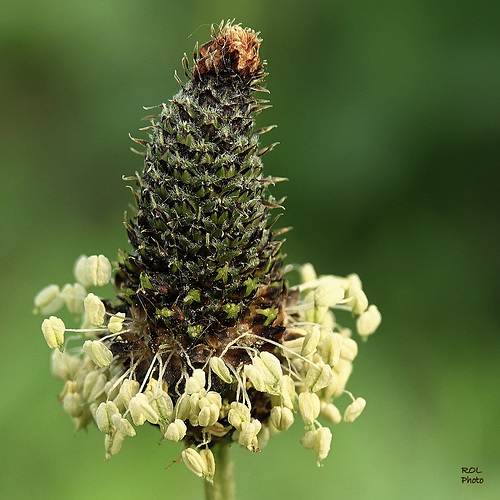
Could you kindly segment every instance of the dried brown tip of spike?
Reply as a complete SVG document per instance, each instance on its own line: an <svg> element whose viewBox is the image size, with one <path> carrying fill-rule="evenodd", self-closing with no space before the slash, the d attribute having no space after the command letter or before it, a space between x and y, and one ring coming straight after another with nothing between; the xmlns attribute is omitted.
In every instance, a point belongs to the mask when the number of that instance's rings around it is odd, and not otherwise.
<svg viewBox="0 0 500 500"><path fill-rule="evenodd" d="M262 64L259 57L259 49L261 41L256 32L248 28L245 29L238 25L234 25L228 23L223 27L219 28L217 35L211 40L200 47L199 52L199 56L195 63L193 74L193 79L198 79L205 74L213 74L217 75L225 72L238 73L244 81L250 80L262 72Z"/></svg>

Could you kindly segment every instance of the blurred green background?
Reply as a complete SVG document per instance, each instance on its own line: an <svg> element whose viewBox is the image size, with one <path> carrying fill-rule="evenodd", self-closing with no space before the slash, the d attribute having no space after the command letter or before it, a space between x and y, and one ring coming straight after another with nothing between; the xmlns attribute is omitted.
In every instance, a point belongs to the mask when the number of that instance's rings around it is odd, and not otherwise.
<svg viewBox="0 0 500 500"><path fill-rule="evenodd" d="M103 436L95 429L74 436L72 423L56 400L62 384L49 374L49 351L40 332L41 317L32 315L32 296L46 284L71 282L73 261L82 253L102 253L113 259L118 248L127 246L122 214L132 198L120 176L142 169L141 159L131 154L128 133L138 136L144 106L167 101L178 89L172 72L181 72L181 55L209 38L209 25L230 17L263 33L262 56L269 61L267 85L274 107L259 117L259 125L279 124L264 142L280 141L281 145L265 158L267 174L288 177L290 181L274 189L275 196L288 195L282 224L294 226L285 246L289 263L313 262L319 273L360 274L369 298L383 313L381 329L362 346L348 389L369 401L364 415L354 423L336 426L330 455L318 469L313 454L300 446L301 427L277 437L257 456L234 447L238 498L391 499L497 498L500 490L500 340L498 296L500 250L498 169L500 158L500 5L497 1L459 2L448 0L315 1L255 0L249 2L90 0L83 2L18 0L2 6L0 25L1 170L1 292L2 402L0 408L0 497L7 499L201 498L201 484L182 464L163 470L181 451L175 444L158 446L156 430L145 428L108 463L103 463ZM461 467L478 466L484 484L461 484Z"/></svg>

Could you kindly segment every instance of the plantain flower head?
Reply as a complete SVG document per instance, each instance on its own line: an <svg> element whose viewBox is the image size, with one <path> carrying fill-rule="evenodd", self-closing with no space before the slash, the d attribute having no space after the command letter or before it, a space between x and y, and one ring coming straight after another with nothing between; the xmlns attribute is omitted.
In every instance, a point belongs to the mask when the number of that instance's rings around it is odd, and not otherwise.
<svg viewBox="0 0 500 500"><path fill-rule="evenodd" d="M343 418L334 401L345 393L349 400L343 419L348 423L358 417L366 403L345 390L359 348L350 330L339 325L335 316L346 311L357 318L357 329L362 338L372 334L380 323L380 312L367 301L359 276L317 276L312 265L284 266L280 235L285 231L273 229L282 202L269 195L269 188L282 179L263 175L262 156L273 147L260 148L259 137L273 127L255 130L255 117L268 105L253 94L263 91L264 65L259 56L260 39L255 31L228 22L213 30L212 39L196 50L192 67L184 60L188 80L171 100L156 107L159 112L150 118L149 140L133 139L145 148L143 172L127 179L133 182L136 209L126 224L131 251L122 251L113 265L104 255L80 256L74 265L74 283L47 286L35 298L35 310L49 316L41 326L48 346L53 349L52 371L65 383L59 399L79 430L93 423L104 435L106 459L119 452L125 439L135 436L138 427L149 424L158 428L160 441L184 442L183 461L191 471L211 482L217 467L211 450L220 443L236 443L253 453L259 451L274 433L287 431L297 418L304 427L303 447L314 451L318 465L329 454L332 432L319 420L337 424ZM64 306L80 324L71 330L56 314ZM290 287L284 273L298 271L300 284Z"/></svg>

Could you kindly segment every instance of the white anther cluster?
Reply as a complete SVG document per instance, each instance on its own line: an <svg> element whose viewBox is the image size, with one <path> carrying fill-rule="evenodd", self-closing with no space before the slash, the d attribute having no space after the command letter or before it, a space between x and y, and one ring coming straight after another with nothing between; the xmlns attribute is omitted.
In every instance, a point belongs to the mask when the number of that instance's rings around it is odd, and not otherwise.
<svg viewBox="0 0 500 500"><path fill-rule="evenodd" d="M341 411L331 401L346 393L353 401L346 408L343 419L346 422L352 422L360 415L367 402L362 398L355 398L344 388L352 371L352 363L358 352L358 345L351 335L351 331L339 325L333 311L347 311L357 318L356 325L359 335L363 338L373 333L380 324L381 316L376 306L370 305L362 287L359 277L354 274L347 277L327 276L317 277L312 265L306 264L300 268L302 283L295 288L299 293L297 301L288 307L288 336L281 351L283 358L282 365L289 366L289 374L293 378L297 397L295 403L289 409L299 413L303 422L306 433L301 442L306 449L315 450L318 465L328 455L332 435L329 429L321 425L317 418L322 418L331 423L336 424L342 421ZM278 430L288 427L293 414L274 408L271 413L270 424Z"/></svg>
<svg viewBox="0 0 500 500"><path fill-rule="evenodd" d="M77 429L84 428L92 421L105 433L106 457L117 454L125 437L135 435L135 431L130 421L122 416L122 412L128 410L128 403L131 398L130 391L138 391L139 387L135 381L127 379L123 380L123 367L112 364L113 355L109 347L109 339L126 327L126 317L121 312L114 315L107 314L104 302L95 294L87 290L91 287L101 287L109 283L111 278L111 265L108 259L102 255L93 255L89 257L82 255L77 260L74 267L75 284L68 283L61 288L56 285L50 285L39 292L34 299L35 311L45 314L55 313L65 306L70 314L80 318L80 329L68 329L61 317L51 316L42 322L42 332L49 347L53 349L52 364L53 374L65 382L60 398L63 408L74 420ZM81 344L77 347L67 348L67 343L79 339Z"/></svg>
<svg viewBox="0 0 500 500"><path fill-rule="evenodd" d="M93 327L105 327L105 323L109 320L110 332L114 333L121 328L120 324L125 317L107 317L105 306L101 299L93 293L88 293L88 289L93 286L101 287L109 283L111 278L111 265L108 259L102 255L93 255L89 257L82 255L76 261L74 268L75 284L67 283L61 288L57 285L53 284L43 288L34 298L35 312L45 314L52 314L57 312L65 306L70 314L79 318L84 312L84 318L82 322L82 328ZM49 347L61 349L64 342L65 325L61 319L55 316L51 316L42 323L42 330ZM91 328L88 333L92 334Z"/></svg>
<svg viewBox="0 0 500 500"><path fill-rule="evenodd" d="M363 398L355 398L344 389L359 349L349 330L338 325L333 310L346 310L356 316L358 333L362 336L371 335L380 322L380 314L375 306L369 304L356 274L343 278L331 276L317 277L311 265L301 267L303 283L292 289L294 301L290 301L285 311L286 332L282 344L244 332L222 352L210 356L202 368L194 368L187 359L190 369L182 368L173 387L168 387L165 377L170 359L168 348L164 348L144 365L144 359L132 359L124 365L110 348L113 341L121 342L134 328L133 320L121 312L109 313L105 302L87 288L93 286L102 286L110 281L111 266L106 258L101 256L79 257L74 269L77 282L63 286L51 285L40 292L35 299L36 310L48 314L54 313L65 304L71 315L81 315L81 329L67 329L62 319L52 315L42 322L42 331L48 345L53 349L52 370L65 384L59 399L64 409L74 421L77 429L83 428L93 421L104 435L106 460L119 452L125 437L136 436L136 428L148 423L159 427L162 441L178 442L187 439L189 431L203 437L203 444L185 449L181 457L187 467L197 475L211 481L215 472L215 461L209 445L212 441L231 440L252 452L257 452L266 445L271 435L289 429L298 415L304 427L303 447L314 450L318 464L328 456L333 433L318 420L334 423L355 421L367 404ZM225 354L233 348L246 351L248 359L237 366L226 362ZM342 415L333 400L346 393L352 400ZM251 335L267 347L261 351L246 341ZM76 339L80 340L78 347L67 345ZM264 401L262 409L256 407L259 400ZM136 369L142 363L141 373ZM225 391L214 390L223 386Z"/></svg>

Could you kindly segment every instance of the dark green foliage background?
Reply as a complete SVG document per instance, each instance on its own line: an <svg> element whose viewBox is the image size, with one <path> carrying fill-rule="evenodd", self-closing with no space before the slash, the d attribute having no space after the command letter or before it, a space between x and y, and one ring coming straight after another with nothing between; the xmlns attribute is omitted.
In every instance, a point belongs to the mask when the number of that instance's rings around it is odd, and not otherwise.
<svg viewBox="0 0 500 500"><path fill-rule="evenodd" d="M280 127L264 137L266 144L279 140L282 144L265 158L265 173L291 179L273 191L275 196L288 195L282 224L295 226L284 247L290 262L313 262L320 273L359 273L369 297L384 314L380 331L361 347L349 388L369 401L364 414L357 422L335 427L331 454L319 470L312 454L299 446L300 428L277 437L258 456L234 448L238 498L392 499L495 498L500 488L499 397L500 317L497 303L500 265L498 165L500 161L500 39L498 2L412 1L267 1L237 2L213 1L93 0L78 2L20 0L3 5L0 23L1 215L1 314L0 496L10 499L201 498L201 484L182 464L163 470L181 451L175 444L158 446L156 430L146 427L105 465L102 435L95 429L73 436L72 424L56 402L60 384L49 372L49 351L39 330L42 318L31 314L33 295L46 284L72 281L72 264L80 253L103 253L113 259L118 247L127 247L122 213L132 198L120 176L141 169L141 158L129 154L129 131L137 137L144 106L168 100L178 89L173 74L184 51L190 53L196 40L206 42L210 23L231 17L262 32L273 107L259 118L259 126L276 123ZM461 485L463 466L479 466L485 483Z"/></svg>

